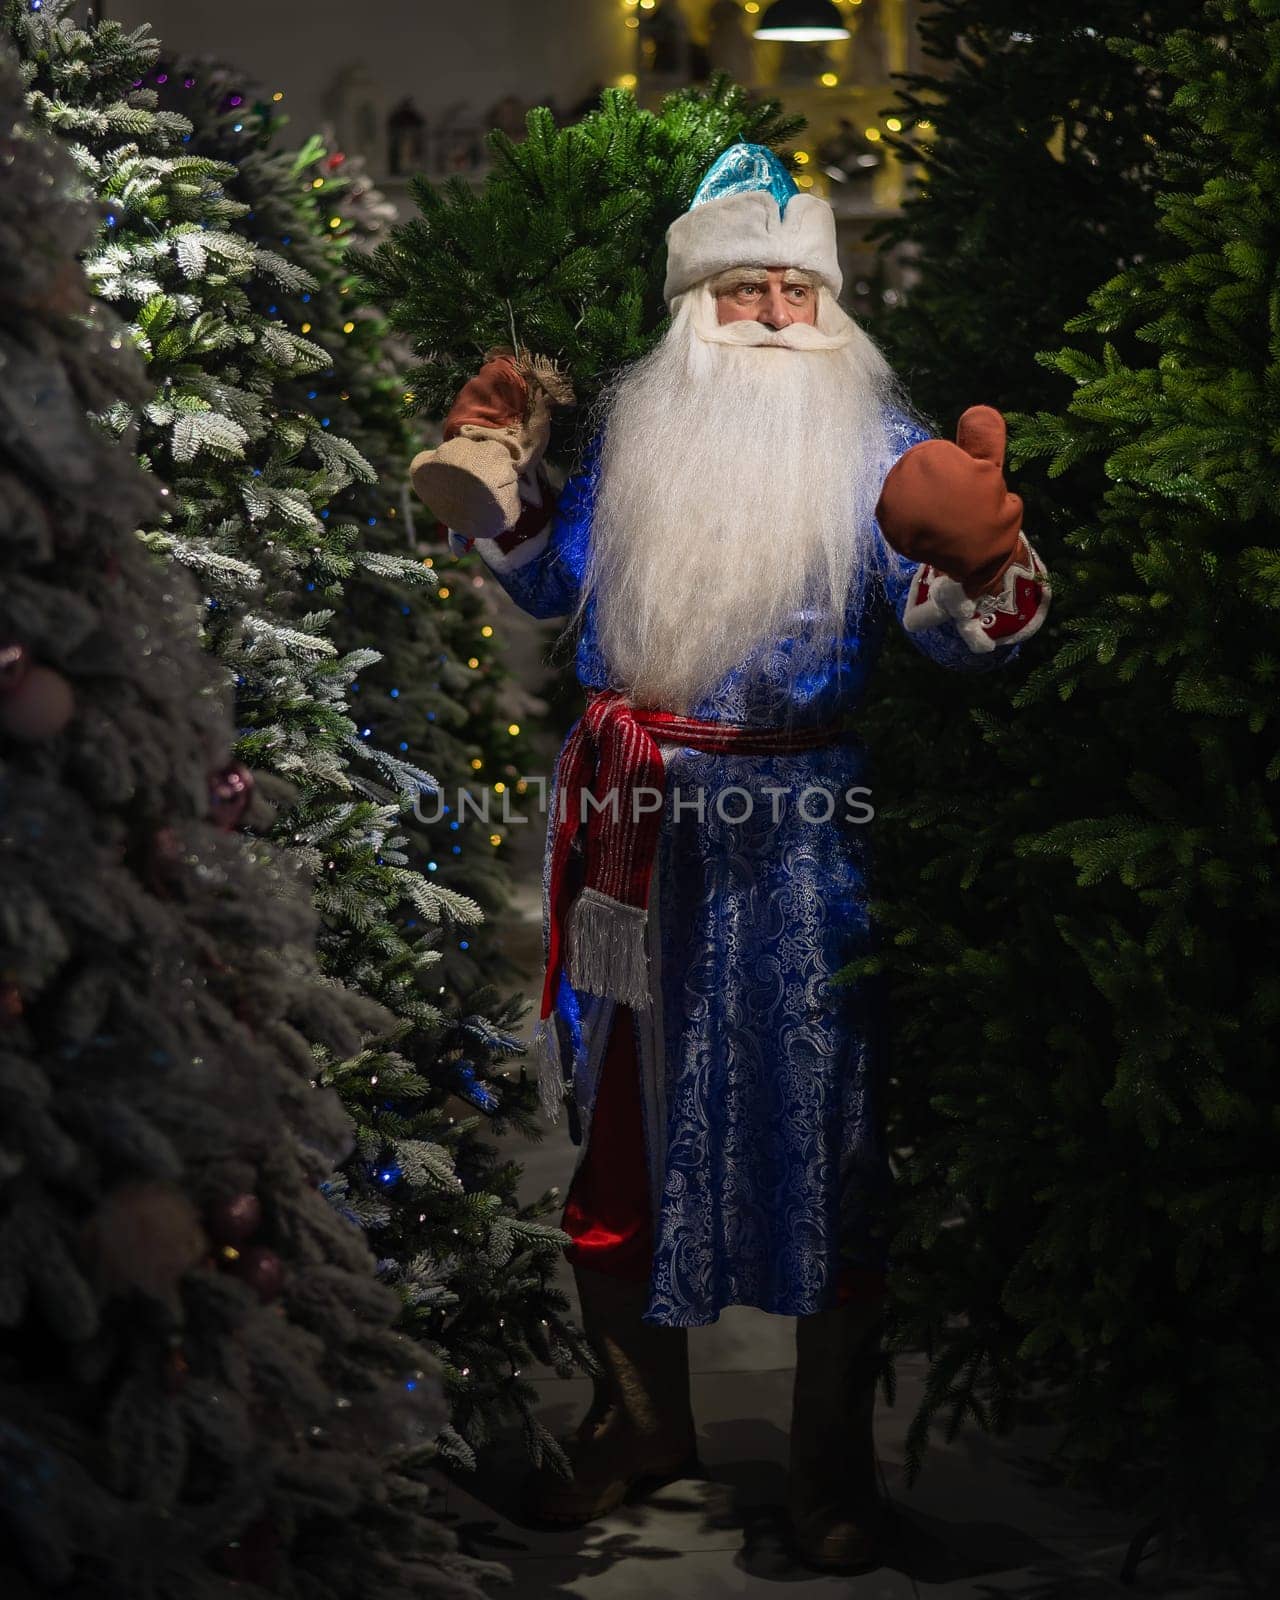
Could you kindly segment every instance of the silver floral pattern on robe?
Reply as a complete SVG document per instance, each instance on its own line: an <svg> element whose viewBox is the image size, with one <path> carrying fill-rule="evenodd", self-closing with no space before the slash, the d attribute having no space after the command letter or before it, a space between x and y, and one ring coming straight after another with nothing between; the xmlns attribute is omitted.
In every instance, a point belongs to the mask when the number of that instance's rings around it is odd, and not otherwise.
<svg viewBox="0 0 1280 1600"><path fill-rule="evenodd" d="M883 1004L872 986L835 987L831 976L869 946L867 797L865 751L852 737L840 745L776 757L701 752L661 741L668 787L648 919L653 1009L648 1017L635 1016L655 1244L646 1322L670 1326L707 1325L726 1305L745 1304L788 1316L830 1307L843 1262L883 1268L886 1253L872 1221L889 1176L879 1119L885 1061ZM856 597L840 655L809 645L801 616L794 637L763 648L725 678L693 715L761 726L818 724L856 711L891 615L901 621L915 564L884 547L888 576ZM595 452L563 489L545 549L523 566L494 568L494 574L521 607L539 617L567 616L576 602L590 535ZM573 990L562 980L556 1016L580 1121L579 1162L585 1154L598 1077L616 1002ZM941 665L975 673L1012 661L1019 646L976 655L949 624L907 638ZM588 604L577 650L577 675L585 687L609 687ZM905 417L890 419L894 456L930 435ZM543 873L544 927L549 887L548 860Z"/></svg>

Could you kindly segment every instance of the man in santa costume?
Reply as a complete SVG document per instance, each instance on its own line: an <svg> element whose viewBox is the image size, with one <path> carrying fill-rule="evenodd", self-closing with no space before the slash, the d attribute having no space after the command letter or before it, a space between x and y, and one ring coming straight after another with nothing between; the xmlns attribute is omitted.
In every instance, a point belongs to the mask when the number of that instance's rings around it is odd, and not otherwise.
<svg viewBox="0 0 1280 1600"><path fill-rule="evenodd" d="M799 1555L818 1568L853 1569L872 1561L882 1518L872 1426L886 1258L875 1218L888 1175L881 1120L884 1061L880 1007L870 987L834 988L831 975L869 948L867 777L856 714L886 626L899 625L940 666L979 672L1008 664L1045 617L1050 587L1003 478L1004 421L987 406L965 413L956 444L931 438L913 418L879 349L842 309L834 217L827 203L801 192L769 149L738 144L718 160L667 235L668 333L605 394L598 432L579 471L557 493L542 467L551 407L567 398L554 369L524 353L496 354L455 401L441 445L412 464L416 490L449 527L454 550L474 548L523 610L578 621L577 671L588 700L560 755L551 792L544 893L547 970L535 1043L545 1110L554 1121L567 1094L579 1153L563 1216L585 1327L603 1367L591 1409L571 1440L572 1483L544 1471L531 1481L531 1510L544 1519L584 1523L634 1492L697 1469L685 1331L737 1303L797 1318L788 1506Z"/></svg>

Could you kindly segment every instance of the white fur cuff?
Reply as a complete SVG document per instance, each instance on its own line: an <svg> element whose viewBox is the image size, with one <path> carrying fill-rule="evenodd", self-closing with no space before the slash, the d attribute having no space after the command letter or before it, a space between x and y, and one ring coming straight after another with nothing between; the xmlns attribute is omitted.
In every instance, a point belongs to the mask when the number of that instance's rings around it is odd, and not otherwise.
<svg viewBox="0 0 1280 1600"><path fill-rule="evenodd" d="M976 600L967 598L960 582L923 563L913 573L902 620L907 632L921 632L954 620L957 633L974 653L989 653L999 646L1017 644L1034 635L1044 623L1053 593L1043 561L1024 534L1028 560L1014 563L1004 573L998 592L982 594Z"/></svg>

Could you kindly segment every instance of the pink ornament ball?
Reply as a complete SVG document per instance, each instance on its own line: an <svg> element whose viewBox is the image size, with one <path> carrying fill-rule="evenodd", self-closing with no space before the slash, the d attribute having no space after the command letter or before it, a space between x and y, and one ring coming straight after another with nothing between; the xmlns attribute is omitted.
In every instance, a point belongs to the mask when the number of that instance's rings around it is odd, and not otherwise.
<svg viewBox="0 0 1280 1600"><path fill-rule="evenodd" d="M233 763L215 775L210 782L210 818L220 830L229 831L239 825L251 802L254 786L253 774L240 763Z"/></svg>
<svg viewBox="0 0 1280 1600"><path fill-rule="evenodd" d="M55 737L68 725L75 711L74 695L67 680L54 670L36 664L28 669L14 688L0 691L0 733L24 742L36 742Z"/></svg>

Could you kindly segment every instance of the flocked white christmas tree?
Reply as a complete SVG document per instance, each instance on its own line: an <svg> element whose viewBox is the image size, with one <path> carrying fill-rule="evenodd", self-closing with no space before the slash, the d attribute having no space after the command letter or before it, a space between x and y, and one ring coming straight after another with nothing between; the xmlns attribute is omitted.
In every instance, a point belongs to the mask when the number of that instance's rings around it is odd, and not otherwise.
<svg viewBox="0 0 1280 1600"><path fill-rule="evenodd" d="M16 71L0 56L0 727L0 1581L5 1595L68 1594L87 1600L197 1600L252 1595L471 1597L494 1567L460 1556L414 1477L446 1415L438 1368L392 1327L399 1309L357 1233L318 1190L354 1135L335 1095L312 1087L315 1052L349 1054L385 1016L322 979L313 959L314 916L294 860L235 828L257 796L230 755L231 729L216 664L200 647L198 599L187 575L147 553L134 530L158 516L159 486L88 415L148 400L121 326L89 297L76 256L96 229L64 153L26 121Z"/></svg>

